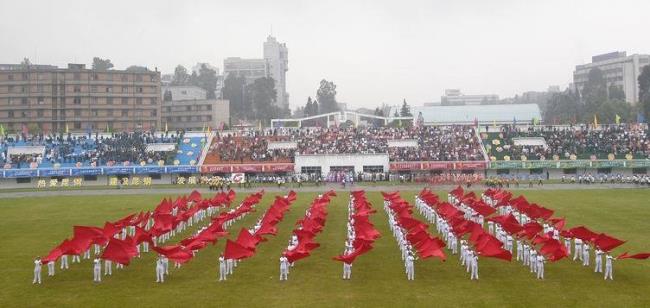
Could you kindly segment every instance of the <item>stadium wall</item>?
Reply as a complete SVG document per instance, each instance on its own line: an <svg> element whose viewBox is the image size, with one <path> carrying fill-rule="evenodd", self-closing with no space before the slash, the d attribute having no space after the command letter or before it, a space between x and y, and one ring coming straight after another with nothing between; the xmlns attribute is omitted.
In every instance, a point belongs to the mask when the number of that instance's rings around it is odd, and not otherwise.
<svg viewBox="0 0 650 308"><path fill-rule="evenodd" d="M389 171L389 156L386 154L359 154L337 155L304 155L296 154L295 159L294 172L301 173L303 168L310 168L317 167L321 168L321 174L328 174L332 169L338 167L351 167L356 173L364 172L364 167L379 167L383 168L383 172Z"/></svg>

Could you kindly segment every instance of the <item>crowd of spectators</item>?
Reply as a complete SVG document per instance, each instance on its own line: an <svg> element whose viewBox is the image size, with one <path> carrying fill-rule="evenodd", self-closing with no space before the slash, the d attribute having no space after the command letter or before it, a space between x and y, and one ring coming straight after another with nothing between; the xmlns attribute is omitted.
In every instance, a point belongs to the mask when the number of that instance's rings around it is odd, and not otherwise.
<svg viewBox="0 0 650 308"><path fill-rule="evenodd" d="M100 133L79 135L67 134L40 134L30 135L20 134L12 136L0 136L0 164L5 167L24 168L46 165L51 166L58 164L68 164L90 166L97 166L130 163L139 163L143 161L150 165L162 160L169 164L175 155L175 151L166 152L148 151L147 144L162 143L178 144L183 137L183 132L156 134L149 132L136 132L134 133L120 133L108 135ZM10 153L11 148L33 147L34 146L43 146L43 152L34 153L27 151L23 153Z"/></svg>
<svg viewBox="0 0 650 308"><path fill-rule="evenodd" d="M631 158L640 159L650 158L650 136L647 125L612 125L595 128L586 125L567 127L539 127L519 128L511 126L502 126L499 133L486 134L486 148L491 156L500 159L507 155L514 160L519 160L523 155L528 159L536 160L565 159L591 159L593 155L598 159L607 159L611 158L624 159L631 155ZM512 138L533 138L531 137L543 138L547 145L515 145Z"/></svg>
<svg viewBox="0 0 650 308"><path fill-rule="evenodd" d="M473 127L469 126L438 126L434 127L410 127L406 128L382 127L348 127L289 129L274 129L258 131L248 131L235 134L217 134L209 150L209 155L217 157L216 161L222 163L281 162L291 162L297 152L304 155L317 154L339 155L346 154L389 154L390 161L475 161L484 159L482 147ZM297 144L291 148L269 149L270 141L293 141ZM411 141L413 145L389 145L390 140L405 141Z"/></svg>
<svg viewBox="0 0 650 308"><path fill-rule="evenodd" d="M208 155L216 156L219 163L269 162L292 162L295 153L295 149L269 149L268 145L270 141L286 141L290 140L292 136L288 135L279 135L277 130L268 130L264 131L248 131L238 135L232 134L221 134L217 133L213 141L208 150Z"/></svg>

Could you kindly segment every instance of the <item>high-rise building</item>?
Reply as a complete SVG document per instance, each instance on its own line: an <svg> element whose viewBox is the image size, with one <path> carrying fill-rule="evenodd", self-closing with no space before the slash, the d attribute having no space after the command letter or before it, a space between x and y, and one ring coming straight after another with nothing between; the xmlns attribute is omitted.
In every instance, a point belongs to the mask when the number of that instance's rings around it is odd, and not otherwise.
<svg viewBox="0 0 650 308"><path fill-rule="evenodd" d="M635 54L627 57L626 52L613 52L592 57L592 63L581 65L577 65L573 74L573 87L581 92L588 79L589 72L596 67L602 71L608 86L614 85L622 89L625 93L626 101L632 104L636 104L639 99L638 78L643 67L650 64L650 55Z"/></svg>
<svg viewBox="0 0 650 308"><path fill-rule="evenodd" d="M277 93L277 103L281 106L288 106L289 102L289 96L286 90L286 73L288 70L288 50L285 43L279 43L275 37L269 36L268 35L267 40L264 44L264 57L268 64L269 75L275 80L275 86Z"/></svg>
<svg viewBox="0 0 650 308"><path fill-rule="evenodd" d="M67 68L45 65L31 65L9 64L0 66L0 123L7 129L19 132L29 128L47 132L75 131L79 132L104 130L119 131L152 130L160 128L161 84L159 72L145 69L96 71L86 68L84 64L69 64Z"/></svg>
<svg viewBox="0 0 650 308"><path fill-rule="evenodd" d="M245 77L247 84L253 83L257 78L269 77L273 78L275 82L275 87L277 94L276 104L279 106L288 106L289 102L289 95L286 91L286 73L288 70L288 50L285 43L279 43L274 36L268 36L266 42L264 42L264 59L247 59L236 57L229 57L224 60L224 80L228 75L233 74L238 77Z"/></svg>

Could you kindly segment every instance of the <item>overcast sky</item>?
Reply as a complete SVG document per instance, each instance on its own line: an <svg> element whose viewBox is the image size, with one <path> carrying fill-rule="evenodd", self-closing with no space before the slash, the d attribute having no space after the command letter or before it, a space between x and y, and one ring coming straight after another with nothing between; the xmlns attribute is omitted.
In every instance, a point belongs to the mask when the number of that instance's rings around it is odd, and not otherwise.
<svg viewBox="0 0 650 308"><path fill-rule="evenodd" d="M438 101L445 88L459 88L466 94L497 94L504 97L531 90L544 90L550 85L567 86L571 81L574 65L589 62L592 55L618 50L633 53L650 53L650 24L646 16L650 10L650 1L545 0L541 1L506 0L404 1L303 1L299 0L215 1L132 1L66 1L0 0L0 63L19 63L25 55L38 64L91 63L94 56L109 58L120 69L133 65L156 67L164 73L171 73L178 63L190 68L197 62L209 62L222 69L224 57L233 56L262 58L262 44L270 32L289 47L289 67L287 85L292 107L303 105L308 96L314 96L320 80L324 78L336 82L339 100L355 107L375 107L382 103L397 104L404 98L411 104Z"/></svg>

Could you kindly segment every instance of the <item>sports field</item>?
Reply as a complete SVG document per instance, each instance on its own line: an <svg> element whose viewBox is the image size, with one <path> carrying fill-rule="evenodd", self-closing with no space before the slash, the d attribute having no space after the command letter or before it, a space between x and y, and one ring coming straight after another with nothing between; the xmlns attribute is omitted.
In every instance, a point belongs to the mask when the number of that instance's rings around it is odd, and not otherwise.
<svg viewBox="0 0 650 308"><path fill-rule="evenodd" d="M223 250L225 240L201 250L194 259L179 269L170 268L170 275L163 284L155 284L155 257L153 253L145 254L123 270L113 270L113 275L97 285L92 282L92 263L87 259L65 271L58 270L53 278L47 277L47 267L43 265L43 285L32 285L33 257L46 255L50 249L72 234L72 225L103 225L105 221L119 219L130 213L153 209L164 195L120 195L107 191L105 195L89 196L59 196L9 199L0 197L0 307L83 306L87 307L156 306L191 307L195 306L288 307L301 306L324 307L415 307L478 306L501 307L507 306L634 307L650 306L650 261L622 260L614 263L614 281L604 281L602 274L593 274L593 267L585 268L569 260L546 264L546 280L539 281L520 263L481 258L479 262L479 281L470 281L469 276L459 264L457 256L452 256L444 263L436 259L417 260L415 266L415 281L407 282L398 246L387 226L387 216L382 208L383 202L379 192L367 192L368 199L378 211L370 218L383 236L375 242L375 249L360 257L354 264L350 281L341 280L342 264L330 259L343 251L346 234L347 192L339 190L329 206L329 212L324 230L314 239L321 244L308 258L298 261L291 271L287 282L279 282L279 256L286 246L295 222L301 217L316 193L301 192L282 222L278 224L279 234L258 245L256 256L241 262L226 282L217 282L218 256ZM597 232L604 232L628 241L613 253L650 251L650 189L603 189L590 190L526 191L522 193L531 201L555 210L558 217L567 217L567 226L585 225ZM255 211L232 226L230 238L234 238L241 227L251 227L270 205L276 193L267 192ZM169 244L181 239L196 229L196 225L183 234L176 235ZM417 191L402 191L402 196L411 202ZM248 193L238 193L236 201L242 200Z"/></svg>

